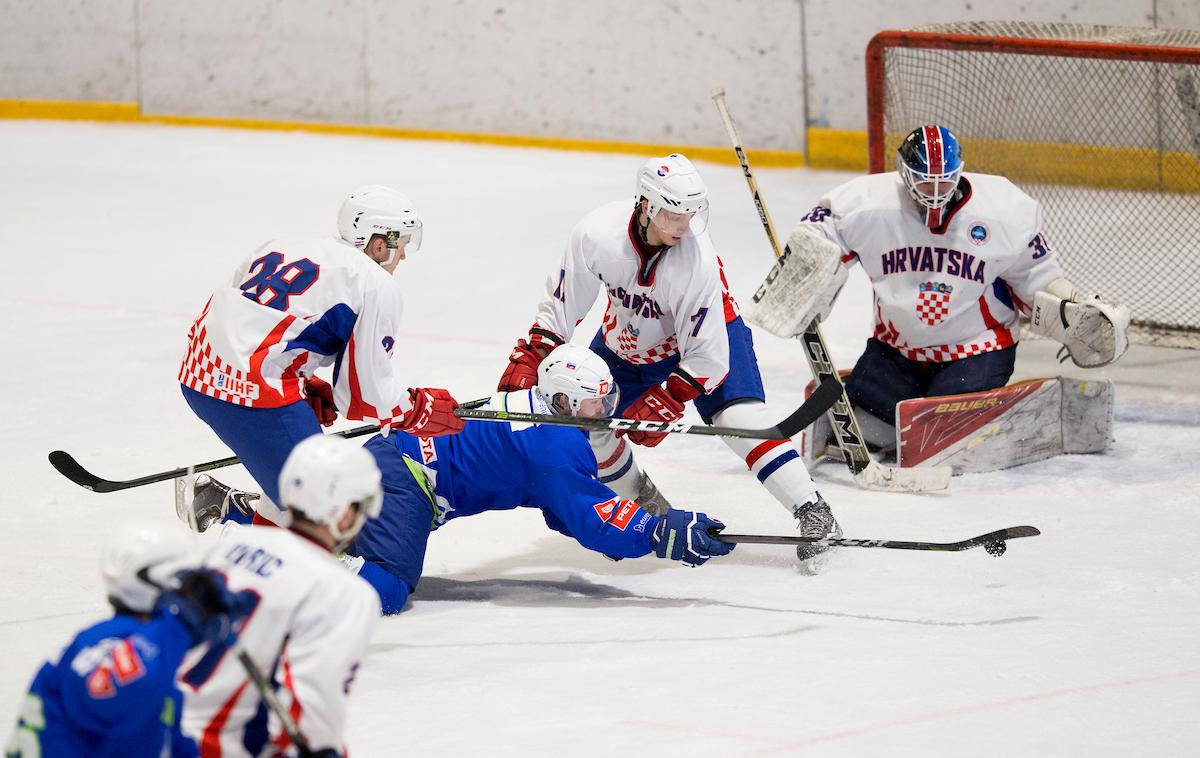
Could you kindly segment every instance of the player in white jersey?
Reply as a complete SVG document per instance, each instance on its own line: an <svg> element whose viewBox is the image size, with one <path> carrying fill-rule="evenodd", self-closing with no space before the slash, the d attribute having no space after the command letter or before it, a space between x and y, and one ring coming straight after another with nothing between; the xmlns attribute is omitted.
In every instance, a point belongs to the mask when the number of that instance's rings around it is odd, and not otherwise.
<svg viewBox="0 0 1200 758"><path fill-rule="evenodd" d="M315 435L297 444L280 472L280 503L289 509L292 522L290 528L228 526L203 563L226 576L229 589L258 601L239 628L239 645L275 684L278 696L312 750L323 755L345 755L343 741L348 695L381 610L378 596L365 581L347 571L333 554L354 539L366 519L378 516L382 501L381 476L372 456L354 443L336 436ZM180 667L179 685L184 694L183 730L197 741L201 758L257 756L273 748L283 754L291 745L236 656L199 648Z"/></svg>
<svg viewBox="0 0 1200 758"><path fill-rule="evenodd" d="M537 366L555 346L566 343L603 289L607 303L603 324L589 347L607 362L621 391L620 414L629 418L667 422L679 419L690 400L707 424L765 428L775 420L767 410L751 336L727 287L720 260L706 229L708 207L707 188L688 158L675 154L649 160L639 169L633 201L615 201L588 214L572 231L560 266L548 277L546 294L527 339L519 339L498 387L503 391L530 389L537 381ZM766 442L727 438L723 440L799 522L803 536L826 537L837 525L790 440ZM592 435L601 481L621 495L659 513L669 506L637 466L624 438L607 433ZM665 434L632 431L627 438L637 444L656 446Z"/></svg>
<svg viewBox="0 0 1200 758"><path fill-rule="evenodd" d="M828 192L795 228L788 248L807 248L812 236L833 242L842 252L842 265L861 264L874 288L875 331L846 383L846 393L855 406L871 414L859 419L868 438L882 446L895 446L893 420L896 403L907 398L968 393L1005 386L1013 370L1021 311L1028 312L1039 292L1087 309L1110 307L1098 299L1087 302L1065 275L1044 232L1041 205L1002 176L964 173L958 141L945 126L925 125L909 133L897 152L897 171L858 177ZM831 283L827 301L830 305L844 276Z"/></svg>
<svg viewBox="0 0 1200 758"><path fill-rule="evenodd" d="M178 376L187 403L238 456L272 503L276 502L279 470L294 445L335 421L338 409L347 419L377 422L385 432L394 427L423 437L458 432L463 423L452 413L457 403L444 389L409 389L396 377L391 360L402 310L400 290L392 275L398 263L420 246L421 222L409 198L388 188L375 185L360 188L345 199L338 216L338 237L271 240L237 266L227 284L215 291L189 331L188 349ZM333 387L315 375L316 369L333 365ZM261 502L258 509L278 520L272 508Z"/></svg>

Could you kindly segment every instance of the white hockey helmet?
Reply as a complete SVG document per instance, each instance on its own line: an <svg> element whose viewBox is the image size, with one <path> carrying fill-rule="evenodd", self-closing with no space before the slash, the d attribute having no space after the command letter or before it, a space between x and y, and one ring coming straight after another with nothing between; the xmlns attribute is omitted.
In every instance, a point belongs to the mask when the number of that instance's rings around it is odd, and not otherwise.
<svg viewBox="0 0 1200 758"><path fill-rule="evenodd" d="M194 535L177 523L130 522L121 525L104 547L101 556L101 570L110 602L116 607L139 613L150 613L163 589L175 586L174 573L196 564Z"/></svg>
<svg viewBox="0 0 1200 758"><path fill-rule="evenodd" d="M391 252L389 259L381 264L386 266L394 262L401 248L408 254L414 254L420 247L422 236L422 223L414 206L407 196L393 189L379 185L368 185L357 189L344 200L338 215L338 229L340 238L362 250L375 234L383 235Z"/></svg>
<svg viewBox="0 0 1200 758"><path fill-rule="evenodd" d="M282 506L301 513L307 520L327 526L339 543L346 544L355 537L367 518L375 518L380 514L383 496L380 471L373 457L363 448L339 436L316 434L302 441L292 450L280 472L279 493ZM358 516L353 526L345 530L338 529L338 523L348 510L357 506Z"/></svg>
<svg viewBox="0 0 1200 758"><path fill-rule="evenodd" d="M556 407L554 400L560 395L564 397L564 403L570 410L569 415L597 418L605 418L613 416L619 401L619 392L608 366L600 357L584 346L568 343L558 347L549 353L539 366L536 390L542 398L556 413L563 414L563 407Z"/></svg>
<svg viewBox="0 0 1200 758"><path fill-rule="evenodd" d="M694 234L701 234L707 226L709 209L707 187L692 163L684 155L675 153L665 157L648 159L638 172L635 199L645 198L648 202L647 213L649 221L657 224L661 229L670 233L674 224L674 230L690 231Z"/></svg>

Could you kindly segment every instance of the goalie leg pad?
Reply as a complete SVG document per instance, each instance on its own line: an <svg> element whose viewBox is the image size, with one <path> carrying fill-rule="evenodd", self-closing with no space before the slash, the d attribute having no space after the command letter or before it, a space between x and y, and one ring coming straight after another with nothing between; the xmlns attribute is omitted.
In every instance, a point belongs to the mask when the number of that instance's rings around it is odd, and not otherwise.
<svg viewBox="0 0 1200 758"><path fill-rule="evenodd" d="M950 465L956 474L997 470L1044 459L1064 453L1101 452L1112 443L1113 383L1104 380L1083 382L1065 378L1046 378L1025 381L993 390L958 395L910 399L896 405L899 445L898 461L902 467Z"/></svg>
<svg viewBox="0 0 1200 758"><path fill-rule="evenodd" d="M848 271L841 261L842 248L801 224L793 232L782 255L776 262L746 308L747 320L778 336L788 338L803 333L812 322L827 316L838 293L847 280Z"/></svg>

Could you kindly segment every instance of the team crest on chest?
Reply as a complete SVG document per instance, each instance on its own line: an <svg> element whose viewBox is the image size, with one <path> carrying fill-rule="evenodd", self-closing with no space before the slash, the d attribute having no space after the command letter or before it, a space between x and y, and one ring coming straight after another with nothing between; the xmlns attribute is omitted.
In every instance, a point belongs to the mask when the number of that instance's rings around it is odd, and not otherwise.
<svg viewBox="0 0 1200 758"><path fill-rule="evenodd" d="M919 292L916 307L917 314L921 321L930 326L940 324L949 312L949 302L953 289L951 285L939 282L924 282L919 285Z"/></svg>
<svg viewBox="0 0 1200 758"><path fill-rule="evenodd" d="M969 228L969 234L971 242L976 245L982 245L987 242L990 232L985 224L977 222Z"/></svg>

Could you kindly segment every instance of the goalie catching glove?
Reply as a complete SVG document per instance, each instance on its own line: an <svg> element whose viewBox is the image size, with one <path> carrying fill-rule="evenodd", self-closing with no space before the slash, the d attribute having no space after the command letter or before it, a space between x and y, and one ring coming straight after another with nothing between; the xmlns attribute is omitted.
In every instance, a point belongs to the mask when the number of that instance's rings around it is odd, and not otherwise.
<svg viewBox="0 0 1200 758"><path fill-rule="evenodd" d="M801 223L793 231L784 252L753 296L752 302L746 310L746 319L780 337L790 338L805 332L810 324L827 317L837 296L848 277L848 271L841 261L842 252L840 247Z"/></svg>
<svg viewBox="0 0 1200 758"><path fill-rule="evenodd" d="M1105 302L1097 297L1088 300L1064 299L1045 291L1038 291L1035 296L1029 328L1033 333L1054 339L1062 344L1075 364L1082 368L1095 368L1114 363L1128 348L1127 330L1130 320L1130 310L1122 304Z"/></svg>

